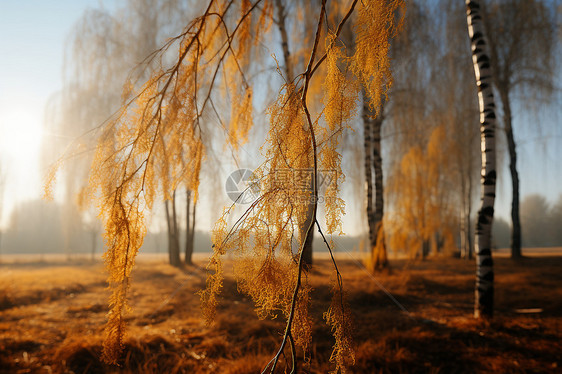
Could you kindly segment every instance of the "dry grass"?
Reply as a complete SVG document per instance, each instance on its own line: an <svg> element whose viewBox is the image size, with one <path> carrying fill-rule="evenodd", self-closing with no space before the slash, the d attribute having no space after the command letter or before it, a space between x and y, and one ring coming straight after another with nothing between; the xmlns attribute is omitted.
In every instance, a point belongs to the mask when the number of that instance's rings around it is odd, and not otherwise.
<svg viewBox="0 0 562 374"><path fill-rule="evenodd" d="M257 373L268 362L279 343L284 321L261 321L256 318L250 301L236 292L236 286L232 279L225 280L225 291L215 325L207 328L202 321L196 291L203 287L205 274L201 267L175 269L157 261L140 261L135 271L130 300L132 311L128 318L128 337L120 367L110 367L99 361L108 293L105 287L103 266L98 263L14 264L0 265L0 372L5 373ZM503 258L496 258L496 294L497 316L490 324L472 319L474 263L456 259L439 259L416 263L394 260L391 271L376 275L376 279L386 287L410 313L403 313L362 269L350 260L339 261L355 325L356 364L351 371L357 373L556 372L560 370L562 298L562 257L539 257L516 262ZM330 265L327 259L318 259L309 278L314 288L312 311L315 322L313 344L298 372L327 373L330 369L331 333L321 318L330 300ZM519 309L541 308L543 312L526 314Z"/></svg>

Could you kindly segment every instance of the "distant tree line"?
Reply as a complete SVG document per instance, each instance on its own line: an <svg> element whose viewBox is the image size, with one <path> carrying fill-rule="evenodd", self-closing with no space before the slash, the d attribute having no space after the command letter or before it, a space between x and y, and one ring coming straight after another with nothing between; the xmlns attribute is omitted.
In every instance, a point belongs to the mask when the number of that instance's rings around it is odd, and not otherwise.
<svg viewBox="0 0 562 374"><path fill-rule="evenodd" d="M553 247L562 246L562 194L554 204L550 204L544 196L540 194L529 194L521 201L521 211L522 243L524 247ZM511 225L505 220L497 217L494 221L493 234L494 248L506 248L510 246Z"/></svg>
<svg viewBox="0 0 562 374"><path fill-rule="evenodd" d="M100 258L105 247L99 231L89 229L88 225L83 224L80 215L76 210L67 221L73 221L74 225L68 238L65 233L65 226L61 217L63 208L56 203L39 200L32 200L21 204L15 208L9 219L7 228L3 231L2 246L2 253L40 254L55 253L64 253L65 240L68 240L73 254L91 254ZM562 246L562 195L553 203L549 203L543 194L532 194L526 196L521 203L522 242L524 247L553 247ZM511 226L508 221L500 217L495 217L493 225L493 245L495 249L509 247L511 238ZM141 251L145 253L164 253L168 251L167 232L149 232L144 241ZM208 252L211 248L210 232L196 231L195 236L195 252ZM351 249L360 246L359 238L346 236L336 240L338 247ZM321 252L326 250L319 242L314 244L314 252ZM94 241L92 235L98 236ZM180 235L186 235L184 230Z"/></svg>
<svg viewBox="0 0 562 374"><path fill-rule="evenodd" d="M525 197L521 203L522 241L524 247L537 247L562 246L562 194L553 205L549 204L544 196L537 194L532 194Z"/></svg>
<svg viewBox="0 0 562 374"><path fill-rule="evenodd" d="M83 220L80 212L76 209L70 210L62 204L40 200L31 200L19 204L12 212L8 222L8 227L3 231L2 246L2 253L19 254L40 254L63 253L70 255L80 255L89 254L92 258L101 259L105 244L99 229L94 229ZM141 249L142 253L167 253L167 232L148 232ZM196 245L195 252L210 251L211 247L210 233L196 231L194 240ZM68 222L72 222L72 226L68 228ZM183 230L180 235L186 235ZM71 250L66 250L67 246Z"/></svg>

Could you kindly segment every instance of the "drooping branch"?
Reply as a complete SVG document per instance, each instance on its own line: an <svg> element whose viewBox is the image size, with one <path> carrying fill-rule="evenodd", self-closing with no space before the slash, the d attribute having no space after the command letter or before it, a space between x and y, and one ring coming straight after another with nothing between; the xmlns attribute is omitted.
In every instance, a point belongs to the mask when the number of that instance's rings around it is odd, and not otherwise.
<svg viewBox="0 0 562 374"><path fill-rule="evenodd" d="M290 312L287 321L284 336L278 352L275 356L271 365L271 374L275 370L279 357L283 353L287 340L291 338L291 330L300 287L303 269L303 257L307 238L313 234L313 230L316 220L318 196L317 179L318 166L316 138L313 125L306 101L308 89L312 75L312 67L316 55L326 9L326 0L323 0L322 3L315 35L314 43L307 68L304 74L304 85L302 91L301 99L302 107L306 116L310 136L313 155L312 188L312 215L309 226L307 229L305 239L302 241L299 256L296 285L293 293ZM292 372L296 371L296 364L293 352L293 367ZM261 373L266 371L269 365Z"/></svg>
<svg viewBox="0 0 562 374"><path fill-rule="evenodd" d="M96 150L89 186L86 193L91 196L100 196L103 217L109 249L104 257L111 276L110 283L114 290L111 300L111 309L106 330L107 338L104 347L104 357L109 362L115 363L122 348L124 325L123 313L126 309L127 292L132 264L146 232L143 210L152 208L155 197L162 192L167 199L179 184L183 184L194 193L192 204L196 203L200 168L205 149L200 121L217 83L216 78L220 70L233 68L229 73L232 79L239 77L249 95L245 96L245 102L251 102L251 90L245 76L243 67L238 60L239 51L246 42L240 41L241 26L262 0L255 1L248 9L244 9L231 31L226 21L226 14L235 2L231 0L218 5L219 1L210 0L204 14L189 24L183 33L166 44L148 58L163 61L163 57L172 45L179 45L177 59L171 67L157 69L133 97L126 101L115 119L105 125ZM127 84L125 89L127 97L134 88ZM177 225L172 222L171 229L177 236L178 230ZM247 104L238 110L252 110ZM233 63L225 67L228 58ZM252 115L245 114L243 121ZM237 102L237 92L232 99Z"/></svg>
<svg viewBox="0 0 562 374"><path fill-rule="evenodd" d="M343 54L338 35L357 7L360 11L356 27L366 47L375 41L386 40L397 0L389 8L384 0L354 1L334 32L323 30L327 11L325 0L321 4L314 39L305 71L283 86L276 101L269 107L270 129L265 147L267 162L255 171L256 179L264 182L266 188L228 231L225 216L233 209L226 209L213 232L214 253L210 261L207 288L202 294L202 302L211 309L216 306L218 293L223 285L221 256L229 251L235 254L234 270L239 290L253 298L259 317L272 317L282 312L287 321L279 351L264 370L273 372L287 345L291 348L293 372L297 366L296 347L306 349L311 340L311 321L308 314L310 287L303 275L303 254L307 239L312 237L317 220L319 164L337 173L327 209L328 235L340 229L344 203L337 197L339 183L344 179L341 170L341 156L336 149L339 137L355 113L359 81L370 83L373 93L384 92L389 72L385 70L388 43L381 43L380 64L364 54L351 57ZM169 68L160 67L122 108L118 117L106 126L96 151L89 193L100 197L109 248L106 257L113 288L105 353L109 361L116 362L122 344L128 285L134 259L146 231L144 211L152 208L154 200L162 194L168 199L179 185L192 191L195 205L202 159L206 151L203 116L210 105L233 145L243 139L252 123L252 81L246 73L249 65L249 37L258 38L259 30L251 30L253 13L267 9L257 5L268 0L244 1L237 7L235 1L211 0L202 16L191 22L182 34L150 57L163 63L171 45L178 45L176 60ZM334 261L336 276L333 304L325 318L332 327L336 340L333 357L338 368L343 368L342 343L346 338L343 327L348 319L344 314L341 275ZM326 61L324 109L317 111L309 100L315 88L310 81L323 70L318 69ZM229 125L225 125L214 105L215 91L223 87L231 107ZM280 178L295 172L311 171L312 193L300 189L298 181ZM312 207L312 217L303 231L299 226L304 220L308 206ZM326 35L326 55L318 59L322 35ZM238 7L241 13L234 18L228 10ZM312 194L310 205L302 202ZM135 87L128 87L128 98Z"/></svg>

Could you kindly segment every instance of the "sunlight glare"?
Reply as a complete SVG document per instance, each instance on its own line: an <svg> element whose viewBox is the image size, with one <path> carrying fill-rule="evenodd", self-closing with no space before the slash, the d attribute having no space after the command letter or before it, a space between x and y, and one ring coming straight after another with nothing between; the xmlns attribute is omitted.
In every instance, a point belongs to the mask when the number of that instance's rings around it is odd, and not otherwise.
<svg viewBox="0 0 562 374"><path fill-rule="evenodd" d="M4 201L4 213L9 212L15 203L24 199L40 199L41 184L42 178L40 174L40 154L42 139L42 121L41 114L16 106L0 117L0 160L5 180ZM9 218L4 215L3 219L4 223Z"/></svg>

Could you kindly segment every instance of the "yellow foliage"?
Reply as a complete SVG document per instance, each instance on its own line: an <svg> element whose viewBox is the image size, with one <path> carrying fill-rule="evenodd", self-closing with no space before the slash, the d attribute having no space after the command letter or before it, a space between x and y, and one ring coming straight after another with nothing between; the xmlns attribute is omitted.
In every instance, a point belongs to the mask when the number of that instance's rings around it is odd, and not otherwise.
<svg viewBox="0 0 562 374"><path fill-rule="evenodd" d="M262 11L258 19L255 30L256 30L256 33L264 34L268 33L273 22L273 5L271 0L267 0L262 2ZM256 45L260 42L260 38L254 36L254 45Z"/></svg>
<svg viewBox="0 0 562 374"><path fill-rule="evenodd" d="M227 224L223 215L217 222L213 231L212 241L216 244L213 245L213 254L206 268L210 271L206 281L206 289L200 292L201 300L203 308L202 308L205 320L210 324L214 320L218 303L217 296L220 292L223 282L223 273L221 255L225 255L226 249L222 246L227 243L228 243L226 230Z"/></svg>
<svg viewBox="0 0 562 374"><path fill-rule="evenodd" d="M345 129L349 127L350 122L356 114L358 95L360 88L358 82L349 76L346 56L342 52L335 39L335 35L331 34L326 40L327 50L327 73L324 85L325 95L324 101L325 107L324 114L327 126L323 133L323 145L320 149L319 156L322 169L331 171L336 177L332 180L325 193L327 230L328 234L341 233L341 217L344 213L345 204L343 200L337 196L340 186L344 179L341 167L341 155L337 150L339 140ZM345 67L345 71L340 71L339 62Z"/></svg>
<svg viewBox="0 0 562 374"><path fill-rule="evenodd" d="M340 372L344 374L348 371L345 369L355 363L355 354L353 348L352 337L352 325L350 313L346 312L349 308L345 300L339 277L337 273L333 275L332 286L332 297L331 304L327 312L324 313L323 317L331 328L335 338L335 343L330 360L336 364L335 370L330 373L336 373Z"/></svg>
<svg viewBox="0 0 562 374"><path fill-rule="evenodd" d="M383 39L388 38L395 30L393 23L396 7L404 2L368 2L360 14L356 27L362 34L360 47L366 50L349 58L342 51L341 43L333 32L328 32L326 40L326 66L318 69L318 73L325 76L323 85L317 92L324 91L323 107L319 112L324 114L325 122L320 122L320 116L309 124L302 98L303 86L309 88L309 76L300 76L282 87L276 100L267 110L270 126L264 150L267 162L254 172L261 183L261 195L246 211L230 230L223 224L217 225L213 234L214 253L209 264L210 273L206 290L201 293L207 317L213 317L222 278L217 274L221 271L220 257L228 252L235 256L234 273L238 283L238 289L253 298L259 318L274 317L281 313L287 318L291 318L290 335L294 342L306 350L311 338L311 320L308 312L310 292L306 277L301 280L299 260L305 235L296 235L306 222L311 195L310 187L317 170L298 183L294 176L312 168L317 153L320 167L336 174L325 192L328 233L341 232L341 217L344 213L345 203L338 195L344 176L341 170L341 155L337 150L340 137L356 113L361 84L366 85L371 96L371 106L378 107L381 94L390 86L390 73L388 65L388 41ZM347 366L354 362L350 331L351 322L343 300L341 277L338 272L338 282L334 282L332 306L323 316L332 329L336 341L331 359L336 364L336 371L345 372ZM230 128L240 135L238 110L245 105L241 99L241 105L233 107ZM375 6L381 7L374 23L371 17ZM382 44L372 58L373 45L378 47L378 41ZM316 140L316 148L313 147L313 133ZM372 24L381 21L383 26ZM225 222L224 215L220 222Z"/></svg>
<svg viewBox="0 0 562 374"><path fill-rule="evenodd" d="M248 133L253 124L252 115L252 88L248 87L242 97L238 96L234 99L231 109L231 120L229 128L229 141L236 151L239 146L247 141Z"/></svg>
<svg viewBox="0 0 562 374"><path fill-rule="evenodd" d="M300 243L295 243L295 233L298 229L298 223L306 218L308 192L302 190L290 179L281 178L277 171L299 169L310 167L311 147L303 113L300 98L297 94L293 85L286 85L276 101L268 110L270 117L270 133L268 137L268 164L255 171L258 178L266 188L257 201L253 203L242 220L229 231L225 225L217 225L213 233L214 253L209 266L214 272L208 280L207 289L202 292L202 300L208 316L214 315L216 294L219 290L217 276L220 269L216 264L220 262L220 256L228 252L235 256L234 274L238 282L238 289L252 298L256 306L256 312L260 318L273 317L280 313L287 317L290 313L292 297L296 284L298 268L294 259L293 246L300 247ZM307 310L309 288L304 284L299 291L299 305L292 329L296 343L305 348L310 340L310 321Z"/></svg>
<svg viewBox="0 0 562 374"><path fill-rule="evenodd" d="M413 145L402 158L389 183L389 187L392 191L396 202L391 225L386 226L393 229L390 239L390 246L396 250L407 250L412 257L427 255L422 252L425 248L427 252L431 244L435 245L436 238L445 238L446 245L451 245L452 234L456 220L456 215L452 208L451 186L453 175L450 171L451 165L450 159L453 152L447 139L446 128L442 125L436 127L432 132L425 149L418 145Z"/></svg>
<svg viewBox="0 0 562 374"><path fill-rule="evenodd" d="M377 223L375 229L377 238L376 243L373 248L369 248L369 254L364 261L366 267L369 272L374 273L378 270L383 269L388 260L387 258L386 243L385 226L384 221L387 220L383 218L383 220Z"/></svg>
<svg viewBox="0 0 562 374"><path fill-rule="evenodd" d="M170 67L154 71L144 85L133 95L134 88L128 82L124 88L124 97L133 97L125 103L115 119L104 126L97 145L88 187L83 194L97 200L105 231L107 250L104 256L112 291L103 355L108 362L116 363L122 347L129 281L135 258L146 232L145 211L150 211L158 197L169 198L176 188L182 185L197 193L201 167L206 151L202 128L202 115L212 104L213 94L218 88L230 101L230 118L227 133L233 148L246 141L253 122L253 88L245 73L251 62L251 50L263 33L268 31L272 18L272 1L243 2L211 1L204 15L193 20L181 34L160 51L161 62L171 44L178 45L176 62ZM395 13L404 1L368 0L359 3L355 28L357 35L355 55L347 57L334 30L325 31L325 66L313 72L323 77L310 93L324 91L323 107L313 121L308 115L307 92L313 73L311 69L315 61L318 45L316 37L308 71L282 87L276 100L267 110L270 126L264 149L267 162L254 172L262 186L261 195L229 230L226 222L227 208L213 230L213 253L208 266L207 288L200 293L206 319L213 320L223 282L222 256L230 252L235 258L234 270L239 290L253 298L259 318L272 317L282 313L291 323L288 331L295 343L306 350L311 340L311 320L308 312L311 291L299 260L305 238L302 228L308 217L311 196L316 198L310 189L318 173L317 164L336 175L326 192L326 220L329 233L340 233L345 204L338 194L344 178L341 168L341 155L337 150L340 137L356 113L360 86L364 86L369 95L371 104L375 109L391 83L388 56L389 39L396 30ZM331 306L324 317L332 328L336 341L332 357L338 372L353 362L349 316L343 300L341 280L338 272ZM232 22L231 8L239 11ZM317 26L320 30L324 20L321 16Z"/></svg>
<svg viewBox="0 0 562 374"><path fill-rule="evenodd" d="M381 97L392 86L392 78L390 70L390 58L388 54L391 39L401 27L404 15L405 0L366 0L361 2L358 12L355 25L356 44L351 66L353 71L361 81L370 100L370 107L377 115L380 108Z"/></svg>
<svg viewBox="0 0 562 374"><path fill-rule="evenodd" d="M229 31L223 27L224 14L230 9L227 3L218 1L210 6L204 16L197 18L188 25L184 33L177 38L178 48L177 62L170 68L155 71L132 99L124 105L114 120L104 126L97 145L88 186L82 195L97 199L104 228L107 247L105 257L112 293L104 346L104 358L114 363L120 353L125 325L123 315L127 310L127 290L135 256L147 231L143 211L151 210L156 199L162 196L167 200L178 186L182 185L195 192L196 200L199 183L199 175L205 154L205 144L202 137L201 116L210 99L210 93L220 69L227 70L232 81L221 82L226 89L233 82L243 82L242 89L232 90L232 107L230 141L236 145L245 140L252 122L252 87L247 84L238 57L245 65L252 45L250 2L245 0L240 7L239 27ZM222 283L220 258L216 258L214 275L209 281L218 292ZM128 81L123 89L128 98L133 88ZM211 296L207 301L210 306L217 303Z"/></svg>
<svg viewBox="0 0 562 374"><path fill-rule="evenodd" d="M241 0L240 9L240 17L241 21L238 26L240 30L239 29L238 44L238 49L236 54L239 59L248 59L249 52L252 42L251 37L252 39L251 33L252 13L250 12L251 4L250 0ZM248 14L245 18L246 12Z"/></svg>

